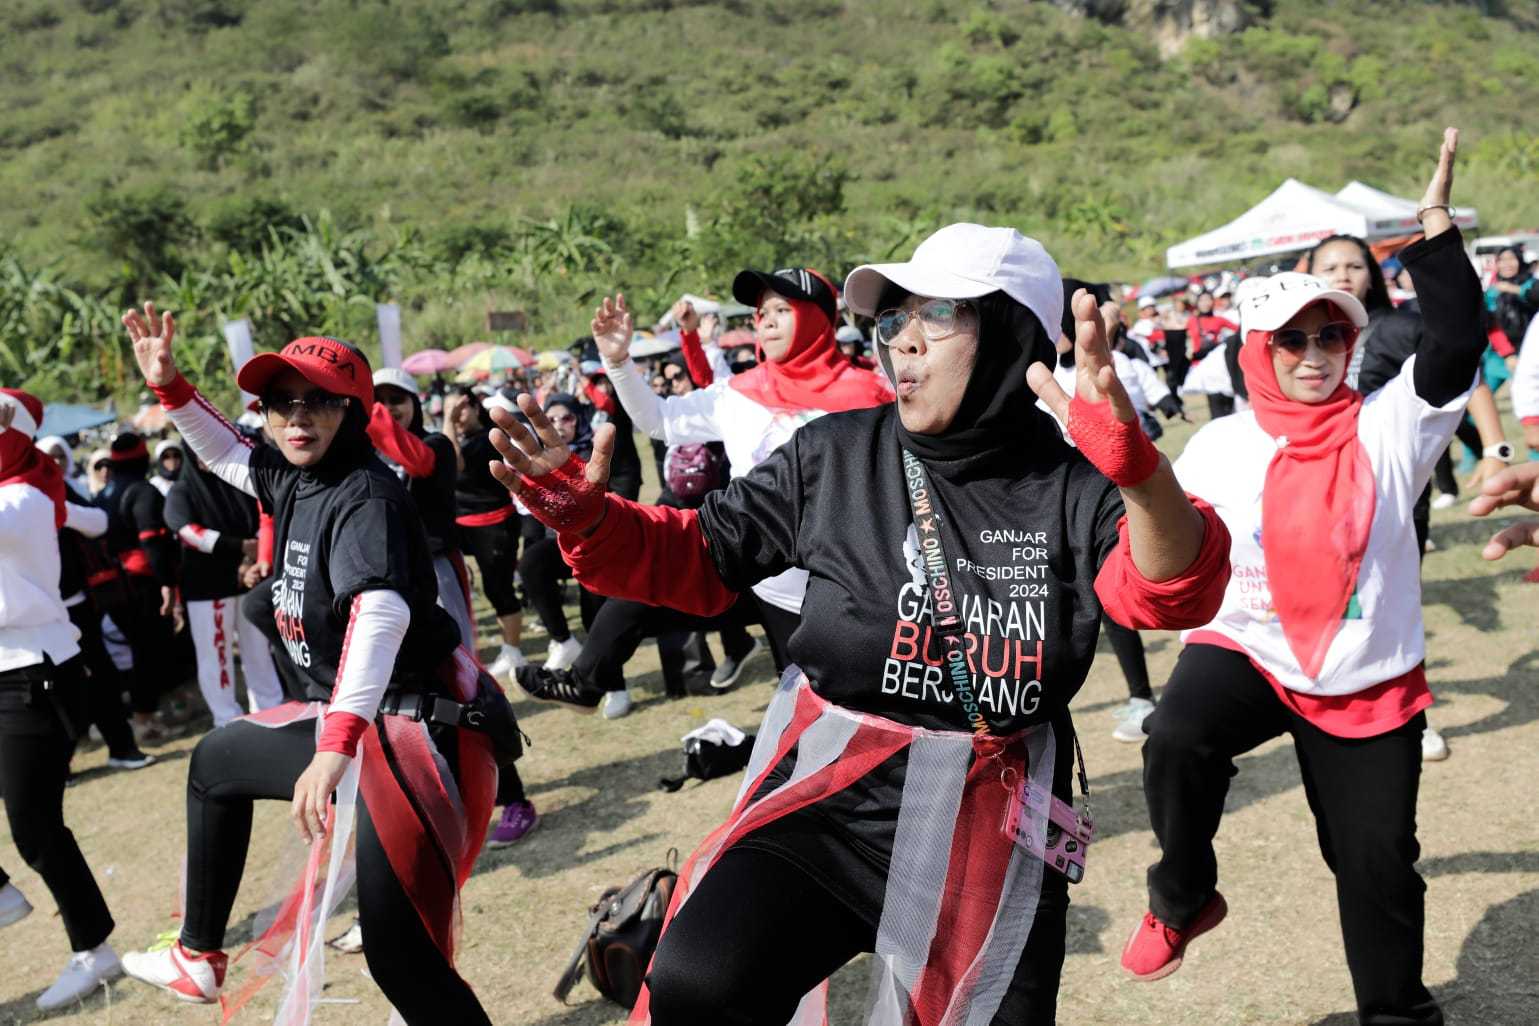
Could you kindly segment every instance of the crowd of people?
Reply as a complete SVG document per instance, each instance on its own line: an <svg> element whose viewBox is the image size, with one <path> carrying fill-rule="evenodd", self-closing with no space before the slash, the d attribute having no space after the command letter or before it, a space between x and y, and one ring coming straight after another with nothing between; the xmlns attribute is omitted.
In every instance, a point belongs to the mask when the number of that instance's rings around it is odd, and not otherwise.
<svg viewBox="0 0 1539 1026"><path fill-rule="evenodd" d="M72 956L37 1006L61 1009L125 972L184 1001L242 1006L269 977L284 979L277 1022L309 1021L326 922L356 880L357 921L333 946L363 953L371 975L406 1024L493 1021L454 964L459 892L483 846L518 844L539 822L515 764L520 734L502 690L613 720L632 712L626 663L654 640L669 697L726 692L765 654L779 677L733 810L686 861L632 1021L668 1024L821 1022L827 977L860 952L874 952L870 1023L1054 1022L1070 888L1084 870L1086 772L1070 704L1088 675L1103 626L1129 687L1113 736L1143 745L1144 789L1158 857L1148 871L1148 908L1120 955L1128 975L1154 981L1178 970L1189 944L1226 918L1213 845L1238 755L1290 734L1338 897L1348 969L1364 1026L1443 1022L1422 977L1425 887L1415 867L1420 766L1449 752L1429 723L1419 566L1430 545L1431 484L1455 496L1453 438L1467 451L1474 515L1515 504L1539 510L1539 462L1517 463L1492 397L1508 379L1531 457L1539 454L1539 289L1520 252L1502 251L1483 283L1450 216L1457 133L1448 130L1418 214L1424 234L1382 267L1362 239L1336 235L1304 254L1298 271L1232 277L1163 299L1066 277L1042 245L1010 228L953 223L926 238L907 261L859 266L839 284L817 269L742 270L729 292L754 313L747 333L685 299L668 312L679 350L638 362L634 315L623 294L604 298L564 365L481 383L422 382L334 337L303 337L240 366L235 383L257 400L233 423L177 370L175 317L148 303L123 317L141 373L176 432L157 441L125 429L76 467L77 440L39 435L44 406L26 391L0 389L0 777L14 844L57 901ZM189 729L205 729L189 760L181 924L167 943L118 956L111 912L62 814L72 756L96 735L112 768L130 772ZM226 929L243 880L256 800L285 800L310 856L282 912L246 952L253 969L235 988ZM1157 697L1138 632L1181 629L1185 648ZM1193 393L1207 395L1207 420L1172 462L1153 445ZM1482 555L1539 543L1539 521L1498 532ZM30 902L0 871L0 927L28 915ZM657 492L644 503L641 437L650 446Z"/></svg>

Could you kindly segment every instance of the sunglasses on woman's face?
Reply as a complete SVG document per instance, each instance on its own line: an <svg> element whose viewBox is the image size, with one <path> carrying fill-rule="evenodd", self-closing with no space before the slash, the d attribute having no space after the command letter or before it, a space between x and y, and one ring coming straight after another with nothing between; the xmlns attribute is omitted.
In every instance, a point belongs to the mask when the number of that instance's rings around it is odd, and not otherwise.
<svg viewBox="0 0 1539 1026"><path fill-rule="evenodd" d="M1327 355L1338 355L1345 352L1355 340L1357 332L1354 326L1346 322L1329 322L1321 327L1318 332L1308 333L1300 329L1280 329L1272 334L1271 345L1283 354L1288 363L1299 363L1306 355L1310 342L1314 341L1321 351Z"/></svg>
<svg viewBox="0 0 1539 1026"><path fill-rule="evenodd" d="M262 398L261 405L263 412L270 416L276 416L285 420L291 419L297 410L302 407L314 415L329 413L340 413L346 409L349 397L322 391L314 391L301 396L297 396L284 392L277 392Z"/></svg>

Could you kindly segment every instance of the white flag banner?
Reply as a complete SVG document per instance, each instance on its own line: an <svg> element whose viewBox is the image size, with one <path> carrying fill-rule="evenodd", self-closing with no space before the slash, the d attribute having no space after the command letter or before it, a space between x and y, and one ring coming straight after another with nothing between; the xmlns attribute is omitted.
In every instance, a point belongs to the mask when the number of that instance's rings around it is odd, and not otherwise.
<svg viewBox="0 0 1539 1026"><path fill-rule="evenodd" d="M254 354L254 347L251 324L246 318L224 322L222 328L230 353L233 364L237 372ZM248 408L257 397L242 391L242 409Z"/></svg>
<svg viewBox="0 0 1539 1026"><path fill-rule="evenodd" d="M403 358L402 349L400 311L399 305L394 303L376 304L377 320L381 351L381 367L400 368Z"/></svg>

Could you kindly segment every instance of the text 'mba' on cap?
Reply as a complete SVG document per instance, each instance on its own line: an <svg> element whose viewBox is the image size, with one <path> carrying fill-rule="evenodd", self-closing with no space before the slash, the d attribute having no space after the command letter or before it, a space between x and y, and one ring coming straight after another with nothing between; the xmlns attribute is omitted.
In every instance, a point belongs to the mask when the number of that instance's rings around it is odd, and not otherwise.
<svg viewBox="0 0 1539 1026"><path fill-rule="evenodd" d="M1242 332L1259 331L1274 331L1282 327L1305 307L1317 302L1328 301L1340 308L1357 328L1367 327L1368 315L1361 302L1352 294L1329 286L1320 278L1300 272L1284 272L1267 277L1244 279L1236 291L1236 304L1240 315Z"/></svg>
<svg viewBox="0 0 1539 1026"><path fill-rule="evenodd" d="M258 396L265 396L270 380L285 369L293 369L318 388L331 393L357 398L367 413L373 402L373 381L369 363L361 351L345 341L325 336L298 338L285 346L279 352L258 354L246 362L237 373L237 385L245 391Z"/></svg>
<svg viewBox="0 0 1539 1026"><path fill-rule="evenodd" d="M832 325L838 320L837 308L838 300L836 288L824 275L814 269L781 269L771 273L749 270L742 271L735 277L732 288L734 298L745 305L757 307L764 293L773 292L784 297L812 302L821 308Z"/></svg>
<svg viewBox="0 0 1539 1026"><path fill-rule="evenodd" d="M1063 303L1061 275L1055 261L1040 243L1012 228L957 223L943 227L921 242L907 262L863 265L850 273L845 284L845 302L856 313L873 317L882 292L889 281L911 293L928 298L970 299L1001 291L1029 309L1048 332L1061 321Z"/></svg>

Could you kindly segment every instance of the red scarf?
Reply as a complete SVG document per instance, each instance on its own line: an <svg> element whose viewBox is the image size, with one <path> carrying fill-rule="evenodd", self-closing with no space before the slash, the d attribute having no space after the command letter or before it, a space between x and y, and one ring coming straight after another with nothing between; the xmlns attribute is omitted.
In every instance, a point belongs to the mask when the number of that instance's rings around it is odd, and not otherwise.
<svg viewBox="0 0 1539 1026"><path fill-rule="evenodd" d="M1238 357L1259 426L1274 439L1287 439L1268 465L1262 499L1262 547L1274 605L1285 636L1306 677L1317 678L1355 589L1376 505L1376 488L1371 465L1356 431L1363 397L1343 381L1325 402L1309 404L1288 399L1279 388L1272 362L1269 331L1250 331Z"/></svg>
<svg viewBox="0 0 1539 1026"><path fill-rule="evenodd" d="M20 390L7 388L0 391L11 398L31 419L33 431L29 432L18 429L16 425L0 434L0 486L18 483L30 485L52 500L55 507L55 527L62 528L66 520L65 500L66 496L64 475L55 462L33 445L32 437L43 418L42 405L34 396Z"/></svg>
<svg viewBox="0 0 1539 1026"><path fill-rule="evenodd" d="M893 393L884 380L875 373L855 367L838 348L833 327L823 310L814 302L786 298L794 312L793 340L787 352L779 361L765 361L761 347L756 345L760 363L753 369L730 379L729 385L771 410L794 412L809 410L836 412L878 406L893 400Z"/></svg>

